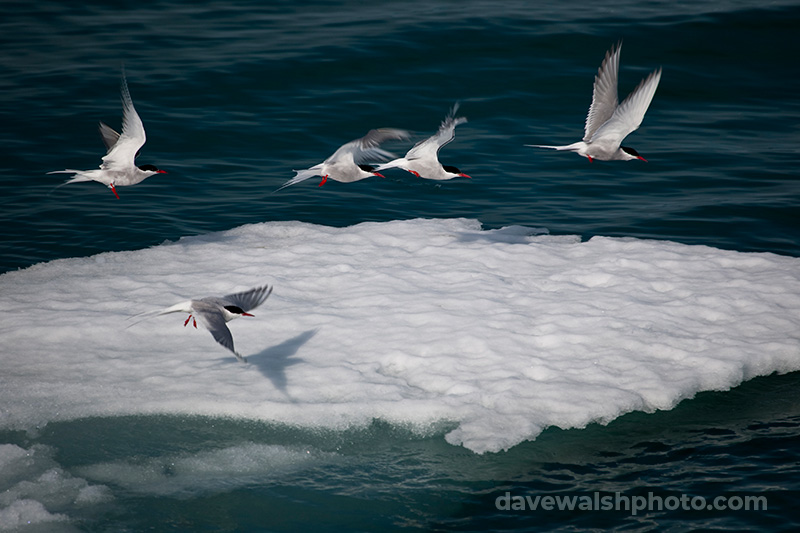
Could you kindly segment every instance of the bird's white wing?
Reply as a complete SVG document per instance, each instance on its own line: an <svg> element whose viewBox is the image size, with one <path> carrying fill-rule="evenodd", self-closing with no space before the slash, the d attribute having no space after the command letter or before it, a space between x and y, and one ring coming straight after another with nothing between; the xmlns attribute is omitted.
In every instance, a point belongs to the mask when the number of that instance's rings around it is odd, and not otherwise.
<svg viewBox="0 0 800 533"><path fill-rule="evenodd" d="M371 158L388 159L394 157L392 154L379 148L380 144L388 140L400 140L409 138L409 133L404 130L389 128L381 128L371 130L363 137L347 143L342 146L324 162L331 164L335 163L346 158L352 158L355 163L359 163L364 162Z"/></svg>
<svg viewBox="0 0 800 533"><path fill-rule="evenodd" d="M222 300L226 301L225 305L234 305L247 312L258 307L268 298L272 291L272 287L268 285L261 286L242 292L224 296Z"/></svg>
<svg viewBox="0 0 800 533"><path fill-rule="evenodd" d="M109 126L101 121L99 124L99 130L101 134L103 142L106 147L107 151L110 151L119 139L120 135L119 133Z"/></svg>
<svg viewBox="0 0 800 533"><path fill-rule="evenodd" d="M609 120L595 132L591 142L596 142L602 139L613 139L620 144L624 138L639 127L652 100L660 80L662 70L659 68L642 81L630 95L622 102Z"/></svg>
<svg viewBox="0 0 800 533"><path fill-rule="evenodd" d="M128 170L134 167L134 161L137 154L146 141L145 131L142 122L133 105L124 74L123 74L121 90L123 109L122 132L116 142L102 159L103 163L100 167L110 170Z"/></svg>
<svg viewBox="0 0 800 533"><path fill-rule="evenodd" d="M442 147L453 140L456 126L467 122L466 117L456 117L455 115L459 107L459 103L456 103L446 118L445 118L436 134L418 143L408 151L405 157L407 160L431 157L435 158Z"/></svg>
<svg viewBox="0 0 800 533"><path fill-rule="evenodd" d="M121 135L112 128L106 124L101 121L99 123L99 129L103 142L107 149L107 152L111 150L119 139ZM139 156L140 150L136 152L134 159Z"/></svg>
<svg viewBox="0 0 800 533"><path fill-rule="evenodd" d="M611 118L618 105L618 80L619 60L621 48L621 42L616 47L612 47L607 53L599 69L594 82L592 103L586 118L583 142L588 142L602 125Z"/></svg>
<svg viewBox="0 0 800 533"><path fill-rule="evenodd" d="M380 128L371 130L363 137L357 141L361 150L367 150L376 148L385 141L392 140L403 140L409 138L409 134L406 130L402 130L393 128Z"/></svg>
<svg viewBox="0 0 800 533"><path fill-rule="evenodd" d="M203 309L196 312L197 316L212 335L215 340L221 345L232 352L239 357L235 349L232 335L221 313L215 310L207 310Z"/></svg>
<svg viewBox="0 0 800 533"><path fill-rule="evenodd" d="M353 160L355 164L370 163L378 161L385 161L397 157L392 153L377 147L358 151L353 154Z"/></svg>

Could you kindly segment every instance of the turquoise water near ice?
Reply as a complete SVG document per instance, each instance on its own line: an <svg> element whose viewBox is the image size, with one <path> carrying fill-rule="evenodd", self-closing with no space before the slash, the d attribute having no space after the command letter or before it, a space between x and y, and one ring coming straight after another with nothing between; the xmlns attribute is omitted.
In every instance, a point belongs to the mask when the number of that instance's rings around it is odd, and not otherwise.
<svg viewBox="0 0 800 533"><path fill-rule="evenodd" d="M149 247L161 242L262 221L295 220L345 227L362 222L427 217L475 217L490 229L515 224L547 228L552 234L626 236L800 256L800 183L798 179L800 10L799 2L561 2L554 6L488 1L259 3L246 1L187 5L176 2L5 3L0 26L0 215L3 228L0 272L59 258ZM796 374L758 378L729 392L704 393L669 412L627 415L608 425L565 431L554 429L507 452L480 456L444 443L445 427L425 437L377 421L370 429L327 434L253 423L174 417L111 418L46 425L38 434L3 432L1 442L22 446L47 445L54 462L77 477L88 463L186 455L251 442L336 453L340 460L210 487L197 477L169 493L115 486L113 504L69 511L71 527L91 531L189 530L244 531L420 529L473 531L623 528L628 530L710 528L797 529L799 379ZM432 133L456 100L469 121L439 156L473 178L435 184L398 172L352 184L306 182L271 195L297 169L317 164L341 145L375 127L405 127L421 138ZM650 162L590 163L572 154L535 150L524 144L565 144L581 138L594 75L607 48L621 39L620 97L658 66L665 73L641 128L626 140ZM679 511L649 514L499 511L494 504L502 494L575 494L596 491L644 494L651 489L664 494L767 494L768 512ZM76 184L54 190L64 177L45 174L63 168L95 168L103 153L96 122L120 127L119 77L124 64L133 100L149 136L138 163L153 163L170 173L119 191L121 200L99 184ZM401 153L406 145L386 146Z"/></svg>

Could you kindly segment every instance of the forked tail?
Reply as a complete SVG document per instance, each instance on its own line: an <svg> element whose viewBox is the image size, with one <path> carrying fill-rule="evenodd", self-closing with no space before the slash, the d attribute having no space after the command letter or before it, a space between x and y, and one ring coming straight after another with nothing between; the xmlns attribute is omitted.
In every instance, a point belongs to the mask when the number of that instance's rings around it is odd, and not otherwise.
<svg viewBox="0 0 800 533"><path fill-rule="evenodd" d="M391 168L404 168L404 166L408 162L404 158L400 158L378 165L375 169L375 171L378 172Z"/></svg>
<svg viewBox="0 0 800 533"><path fill-rule="evenodd" d="M83 171L79 170L69 169L48 172L47 174L74 174L74 176L66 181L55 187L51 190L49 194L52 194L55 190L68 184L79 182L84 182L95 181L90 178L82 174Z"/></svg>
<svg viewBox="0 0 800 533"><path fill-rule="evenodd" d="M167 314L181 312L191 312L191 301L186 301L174 305L168 308L148 311L130 317L126 320L136 320L125 327L127 329L147 319Z"/></svg>
<svg viewBox="0 0 800 533"><path fill-rule="evenodd" d="M525 146L538 148L551 149L561 151L580 151L583 144L582 142L578 142L568 145L555 146L553 145L534 145L526 144Z"/></svg>
<svg viewBox="0 0 800 533"><path fill-rule="evenodd" d="M302 170L293 170L297 173L293 178L288 181L283 185L271 193L272 194L276 193L283 189L311 178L319 175L319 170L321 167L321 165L317 165L317 166Z"/></svg>
<svg viewBox="0 0 800 533"><path fill-rule="evenodd" d="M84 175L82 170L67 169L63 170L57 171L52 171L47 173L48 175L53 174L75 174L70 180L66 181L63 185L70 183L78 182L93 181L92 179Z"/></svg>

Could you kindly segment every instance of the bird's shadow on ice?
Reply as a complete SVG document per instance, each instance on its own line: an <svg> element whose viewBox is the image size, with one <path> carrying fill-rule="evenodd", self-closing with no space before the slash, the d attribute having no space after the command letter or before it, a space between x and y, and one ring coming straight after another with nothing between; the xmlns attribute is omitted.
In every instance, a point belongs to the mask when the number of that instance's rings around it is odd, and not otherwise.
<svg viewBox="0 0 800 533"><path fill-rule="evenodd" d="M545 228L535 228L517 225L513 225L491 230L469 231L462 232L458 234L458 241L463 242L486 241L494 243L519 244L530 244L532 238L544 236L549 234L549 230Z"/></svg>
<svg viewBox="0 0 800 533"><path fill-rule="evenodd" d="M293 365L303 362L303 359L294 357L299 349L307 342L316 335L319 329L313 329L302 333L277 345L268 348L259 353L247 357L247 361L271 381L275 388L285 393L287 385L286 369Z"/></svg>

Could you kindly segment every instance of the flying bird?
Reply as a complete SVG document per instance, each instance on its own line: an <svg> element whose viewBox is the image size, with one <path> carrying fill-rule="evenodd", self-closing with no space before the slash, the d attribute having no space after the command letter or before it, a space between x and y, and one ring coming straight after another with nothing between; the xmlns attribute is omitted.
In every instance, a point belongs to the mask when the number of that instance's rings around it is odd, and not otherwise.
<svg viewBox="0 0 800 533"><path fill-rule="evenodd" d="M525 145L534 147L576 152L592 161L596 159L605 161L612 160L630 160L637 159L646 161L635 149L620 145L625 138L639 127L655 93L661 77L662 69L658 68L642 81L627 97L622 103L618 105L618 74L621 43L608 51L599 69L594 81L593 98L585 123L585 134L582 140L572 144L560 146L538 145Z"/></svg>
<svg viewBox="0 0 800 533"><path fill-rule="evenodd" d="M150 164L138 166L134 162L146 140L143 124L133 105L125 77L123 72L121 87L121 95L123 107L122 134L100 121L99 127L101 135L107 150L99 169L89 170L77 170L69 169L51 172L47 174L56 174L60 173L75 174L72 178L60 186L78 182L96 181L109 187L119 200L115 186L124 186L135 185L153 175L167 173Z"/></svg>
<svg viewBox="0 0 800 533"><path fill-rule="evenodd" d="M289 186L299 183L315 176L321 176L322 180L318 186L322 186L329 179L345 183L357 181L374 176L383 177L374 167L365 163L372 159L386 160L395 157L390 153L379 148L380 144L388 140L397 139L405 139L409 137L408 131L389 128L371 129L364 137L354 140L343 145L324 161L308 169L294 171L296 175L274 192L279 191Z"/></svg>
<svg viewBox="0 0 800 533"><path fill-rule="evenodd" d="M448 165L442 165L438 158L439 150L454 139L456 126L467 122L466 117L455 117L459 106L457 102L442 123L437 133L426 139L421 141L411 148L403 158L398 158L378 166L376 170L380 171L390 168L401 168L421 178L436 180L447 180L459 177L470 178L467 174L462 173L458 168Z"/></svg>
<svg viewBox="0 0 800 533"><path fill-rule="evenodd" d="M197 318L209 330L216 341L221 345L232 352L240 362L247 362L235 349L232 335L226 323L241 316L253 317L249 312L259 306L268 298L272 291L272 286L265 285L242 292L221 297L209 297L181 302L165 309L143 313L132 318L145 316L131 326L149 317L181 312L190 314L184 323L184 327L188 325L191 320L195 328L197 328Z"/></svg>

